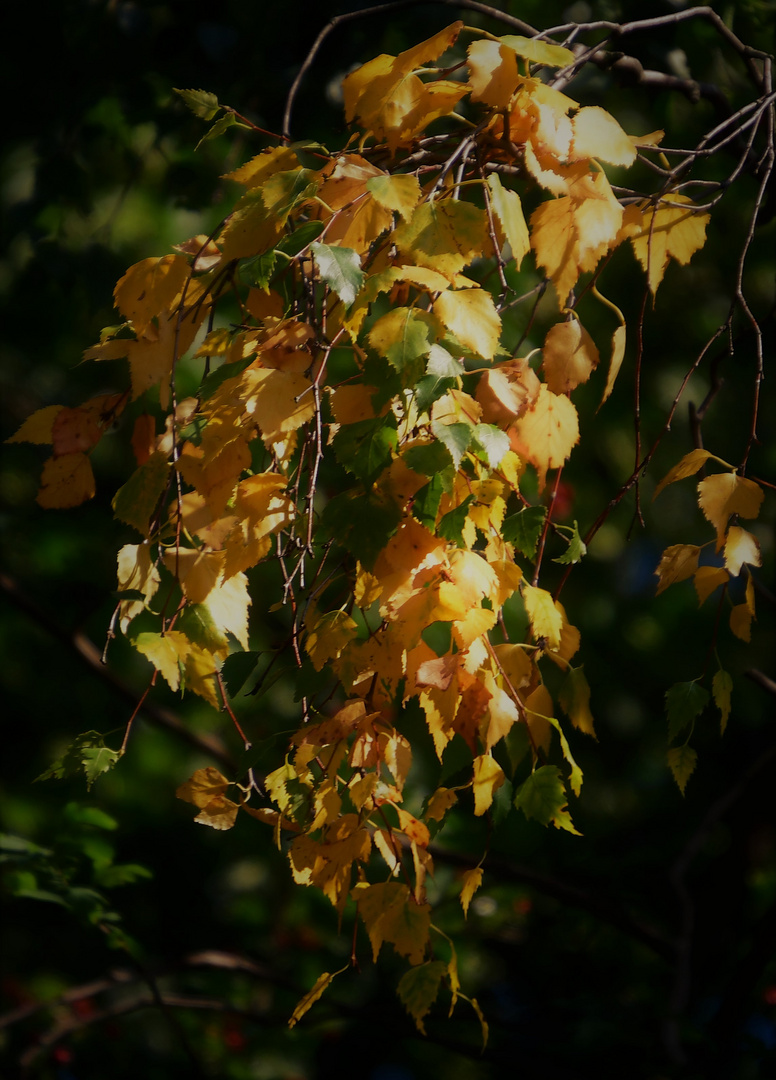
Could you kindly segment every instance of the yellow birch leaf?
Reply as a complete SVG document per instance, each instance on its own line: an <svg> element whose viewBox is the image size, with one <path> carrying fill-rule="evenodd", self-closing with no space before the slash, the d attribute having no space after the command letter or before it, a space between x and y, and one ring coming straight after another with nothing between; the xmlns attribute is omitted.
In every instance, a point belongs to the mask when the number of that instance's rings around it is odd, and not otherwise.
<svg viewBox="0 0 776 1080"><path fill-rule="evenodd" d="M547 753L550 747L552 732L552 726L550 722L554 709L552 698L544 685L540 684L524 699L524 706L526 717L526 722L530 732L533 746Z"/></svg>
<svg viewBox="0 0 776 1080"><path fill-rule="evenodd" d="M543 589L532 586L524 582L522 588L522 596L533 634L536 639L546 639L550 647L555 650L559 647L563 622L562 614L558 610L550 593Z"/></svg>
<svg viewBox="0 0 776 1080"><path fill-rule="evenodd" d="M572 122L573 134L568 161L576 161L591 158L603 160L615 165L629 167L636 160L636 151L632 141L619 124L609 113L599 106L582 107L574 116Z"/></svg>
<svg viewBox="0 0 776 1080"><path fill-rule="evenodd" d="M728 531L724 547L724 555L725 565L731 577L738 577L744 564L760 567L762 563L760 546L757 540L751 533L737 526L731 526Z"/></svg>
<svg viewBox="0 0 776 1080"><path fill-rule="evenodd" d="M189 442L184 443L178 462L178 468L187 483L196 489L206 500L215 519L221 515L232 496L242 472L251 466L251 451L245 439L239 438L226 443L218 454L207 462L203 461L203 446L197 446Z"/></svg>
<svg viewBox="0 0 776 1080"><path fill-rule="evenodd" d="M505 643L495 646L495 651L500 669L512 690L516 692L528 687L538 676L536 666L523 646Z"/></svg>
<svg viewBox="0 0 776 1080"><path fill-rule="evenodd" d="M519 35L505 35L500 38L501 42L520 56L532 63L558 68L574 63L575 57L572 51L555 43Z"/></svg>
<svg viewBox="0 0 776 1080"><path fill-rule="evenodd" d="M411 814L400 807L395 807L399 818L399 828L410 840L421 847L427 847L430 842L430 834L426 825Z"/></svg>
<svg viewBox="0 0 776 1080"><path fill-rule="evenodd" d="M247 579L244 573L238 573L221 582L208 593L205 603L217 627L232 634L245 650L249 650L248 631L248 611L251 601Z"/></svg>
<svg viewBox="0 0 776 1080"><path fill-rule="evenodd" d="M52 428L58 414L66 407L58 405L51 405L38 410L27 418L15 434L5 440L6 443L27 442L35 444L53 444Z"/></svg>
<svg viewBox="0 0 776 1080"><path fill-rule="evenodd" d="M701 566L696 571L694 577L694 584L699 600L699 606L721 585L726 584L729 580L728 571L721 567Z"/></svg>
<svg viewBox="0 0 776 1080"><path fill-rule="evenodd" d="M577 319L573 318L567 321L556 324L549 330L543 345L543 367L548 389L555 394L568 394L579 385L587 381L599 361L599 353L589 334Z"/></svg>
<svg viewBox="0 0 776 1080"><path fill-rule="evenodd" d="M479 40L471 43L468 48L469 84L471 88L471 101L479 101L499 109L507 109L518 85L518 75L516 55L514 50L498 41L488 40Z"/></svg>
<svg viewBox="0 0 776 1080"><path fill-rule="evenodd" d="M118 552L117 566L118 586L120 591L137 591L143 594L144 600L122 601L120 606L119 623L122 633L126 633L128 627L133 618L143 610L157 592L161 579L158 569L151 559L150 547L146 542L138 545L125 545Z"/></svg>
<svg viewBox="0 0 776 1080"><path fill-rule="evenodd" d="M246 373L246 408L258 425L266 446L282 441L285 436L299 428L313 416L315 407L311 382L302 374L271 369L254 369Z"/></svg>
<svg viewBox="0 0 776 1080"><path fill-rule="evenodd" d="M178 787L176 791L176 797L184 801L191 803L201 809L208 805L214 798L225 793L230 783L215 767L209 767L197 770L188 781Z"/></svg>
<svg viewBox="0 0 776 1080"><path fill-rule="evenodd" d="M400 851L391 831L382 829L375 829L372 838L375 846L386 863L391 873L395 876L398 872L400 868Z"/></svg>
<svg viewBox="0 0 776 1080"><path fill-rule="evenodd" d="M220 831L225 831L230 829L234 826L240 806L223 795L218 795L207 804L193 820L197 823L203 824Z"/></svg>
<svg viewBox="0 0 776 1080"><path fill-rule="evenodd" d="M761 487L753 481L730 472L714 474L700 481L698 485L699 505L704 515L717 531L717 551L722 547L725 532L730 517L735 514L747 519L752 519L758 516L764 495Z"/></svg>
<svg viewBox="0 0 776 1080"><path fill-rule="evenodd" d="M539 491L545 488L547 470L562 467L579 439L578 415L574 406L567 396L554 394L542 383L536 402L510 429L512 447L519 456L533 464L537 471Z"/></svg>
<svg viewBox="0 0 776 1080"><path fill-rule="evenodd" d="M373 884L361 883L354 888L351 895L358 904L358 909L369 936L375 962L384 941L390 942L398 954L406 956L412 966L422 963L428 945L430 929L430 907L427 903L417 904L405 883L392 882Z"/></svg>
<svg viewBox="0 0 776 1080"><path fill-rule="evenodd" d="M558 701L576 729L595 738L594 721L589 705L591 693L582 665L578 668L569 668L566 678L562 684L558 693Z"/></svg>
<svg viewBox="0 0 776 1080"><path fill-rule="evenodd" d="M505 240L509 243L516 268L519 269L524 257L530 250L530 238L519 195L513 190L504 188L497 173L491 173L487 181L493 210Z"/></svg>
<svg viewBox="0 0 776 1080"><path fill-rule="evenodd" d="M540 391L540 381L526 359L519 359L500 363L485 371L479 379L475 394L476 399L482 408L482 418L485 423L506 427L520 417L535 403ZM504 464L503 459L501 465L502 471Z"/></svg>
<svg viewBox="0 0 776 1080"><path fill-rule="evenodd" d="M290 171L298 167L300 163L296 153L290 148L278 146L263 151L236 169L223 175L222 179L234 181L249 189L261 185L277 172Z"/></svg>
<svg viewBox="0 0 776 1080"><path fill-rule="evenodd" d="M131 266L117 284L114 291L114 300L117 308L133 325L139 337L154 318L172 309L173 304L191 273L189 261L184 255L178 254L155 258L148 258Z"/></svg>
<svg viewBox="0 0 776 1080"><path fill-rule="evenodd" d="M429 799L426 809L425 815L427 819L437 821L442 821L448 811L458 800L457 792L453 789L442 787L437 789Z"/></svg>
<svg viewBox="0 0 776 1080"><path fill-rule="evenodd" d="M322 841L318 842L305 835L296 838L288 851L293 877L299 884L314 885L321 889L335 908L341 909L347 897L354 861L367 862L371 851L371 838L355 814L346 814L327 827Z"/></svg>
<svg viewBox="0 0 776 1080"><path fill-rule="evenodd" d="M698 568L698 559L702 548L692 545L674 545L665 549L655 573L659 579L656 591L658 595L671 585L693 576Z"/></svg>
<svg viewBox="0 0 776 1080"><path fill-rule="evenodd" d="M223 702L217 691L214 675L219 668L212 651L191 642L184 664L184 671L185 689L195 692L217 710L223 708Z"/></svg>
<svg viewBox="0 0 776 1080"><path fill-rule="evenodd" d="M463 875L463 882L460 897L460 901L465 918L468 916L468 911L472 898L481 886L483 872L481 867L477 867L466 871Z"/></svg>
<svg viewBox="0 0 776 1080"><path fill-rule="evenodd" d="M164 634L149 632L141 633L133 642L135 649L150 660L153 665L163 676L173 691L178 690L180 683L180 665L185 659L191 644L185 634L178 631L168 631Z"/></svg>
<svg viewBox="0 0 776 1080"><path fill-rule="evenodd" d="M543 267L555 287L561 307L565 306L567 297L575 285L579 275L578 254L578 240L574 225L574 201L567 195L541 203L530 217L531 244L539 266Z"/></svg>
<svg viewBox="0 0 776 1080"><path fill-rule="evenodd" d="M358 627L355 621L343 611L336 611L322 615L308 631L305 647L316 670L320 671L329 660L336 659L348 643L357 636Z"/></svg>
<svg viewBox="0 0 776 1080"><path fill-rule="evenodd" d="M366 130L372 130L378 139L387 138L392 149L398 144L399 135L425 86L412 72L432 60L436 59L454 43L464 24L458 20L434 36L395 57L385 54L378 56L347 76L343 83L343 89L346 119L349 124L356 121ZM458 86L465 93L467 88Z"/></svg>
<svg viewBox="0 0 776 1080"><path fill-rule="evenodd" d="M487 1045L489 1036L489 1026L481 1009L475 997L470 999L467 999L472 1007L477 1017L481 1027L482 1041L482 1050L484 1051Z"/></svg>
<svg viewBox="0 0 776 1080"><path fill-rule="evenodd" d="M179 321L177 316L161 316L157 325L152 321L134 341L127 341L124 353L129 359L133 401L147 390L159 384L160 402L165 410L169 403L169 380L172 372L174 360L182 357L191 345L199 325L206 313L206 306L202 305L197 312L193 311Z"/></svg>
<svg viewBox="0 0 776 1080"><path fill-rule="evenodd" d="M82 452L76 452L50 458L44 463L39 491L35 499L42 508L66 509L78 506L95 495L95 483L91 464L87 455Z"/></svg>
<svg viewBox="0 0 776 1080"><path fill-rule="evenodd" d="M705 230L711 215L705 212L696 212L692 200L685 196L673 194L661 200L657 209L645 209L641 231L631 237L634 253L647 274L649 287L654 297L671 258L683 265L687 264L695 252L704 246L706 237Z"/></svg>
<svg viewBox="0 0 776 1080"><path fill-rule="evenodd" d="M366 187L376 202L387 209L398 212L404 220L408 220L421 197L421 190L419 182L415 176L404 174L389 175L382 174L371 177L367 182Z"/></svg>
<svg viewBox="0 0 776 1080"><path fill-rule="evenodd" d="M712 681L712 691L714 700L720 712L720 735L724 735L731 710L731 696L733 685L733 681L729 673L720 668L715 674Z"/></svg>
<svg viewBox="0 0 776 1080"><path fill-rule="evenodd" d="M348 790L348 794L355 809L360 812L367 802L373 797L378 780L377 774L373 772L369 772L364 776L349 785Z"/></svg>
<svg viewBox="0 0 776 1080"><path fill-rule="evenodd" d="M196 604L204 602L221 577L224 553L216 551L209 552L195 549L169 548L164 552L163 561L168 570L179 580L184 593L191 602Z"/></svg>
<svg viewBox="0 0 776 1080"><path fill-rule="evenodd" d="M501 768L492 756L487 754L475 757L473 765L473 778L474 812L475 816L481 816L488 810L492 803L495 791L504 783L505 776Z"/></svg>
<svg viewBox="0 0 776 1080"><path fill-rule="evenodd" d="M398 792L403 790L412 762L412 752L410 744L406 737L394 729L379 732L379 743L381 756L385 764L390 771Z"/></svg>
<svg viewBox="0 0 776 1080"><path fill-rule="evenodd" d="M268 211L262 198L261 188L257 188L248 192L235 206L217 240L217 244L222 253L222 262L226 263L236 259L262 254L275 247L282 235L282 226L277 217Z"/></svg>
<svg viewBox="0 0 776 1080"><path fill-rule="evenodd" d="M515 704L510 695L493 683L489 688L492 695L488 703L486 715L481 728L484 732L485 749L488 753L511 729L513 725L519 721L520 715Z"/></svg>
<svg viewBox="0 0 776 1080"><path fill-rule="evenodd" d="M414 211L411 218L394 231L394 240L402 256L417 265L448 275L455 275L490 247L486 212L470 203L448 198L422 202Z"/></svg>
<svg viewBox="0 0 776 1080"><path fill-rule="evenodd" d="M445 327L467 348L487 360L493 359L497 348L501 332L501 322L492 297L487 290L476 288L455 291L449 290L441 293L433 305L433 311Z"/></svg>
<svg viewBox="0 0 776 1080"><path fill-rule="evenodd" d="M288 1022L289 1028L293 1028L303 1016L307 1013L314 1003L318 1001L337 975L345 971L349 965L334 973L325 972L319 976L311 990L299 1000Z"/></svg>
<svg viewBox="0 0 776 1080"><path fill-rule="evenodd" d="M626 329L625 325L620 325L614 330L612 338L612 346L606 385L601 402L602 405L610 396L624 359L626 343Z"/></svg>
<svg viewBox="0 0 776 1080"><path fill-rule="evenodd" d="M747 604L743 603L733 607L730 613L730 628L734 635L743 641L747 643L751 641L751 630L752 614Z"/></svg>
<svg viewBox="0 0 776 1080"><path fill-rule="evenodd" d="M656 487L653 497L653 501L667 485L695 474L712 456L708 450L698 448L691 451L682 458L665 476Z"/></svg>

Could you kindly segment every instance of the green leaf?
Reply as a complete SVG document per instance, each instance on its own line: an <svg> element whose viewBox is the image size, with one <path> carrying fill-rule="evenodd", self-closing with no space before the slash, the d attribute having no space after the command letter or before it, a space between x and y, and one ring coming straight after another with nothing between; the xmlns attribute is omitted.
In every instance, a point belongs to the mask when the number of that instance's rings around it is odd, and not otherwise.
<svg viewBox="0 0 776 1080"><path fill-rule="evenodd" d="M390 364L403 378L406 385L412 384L422 375L423 367L421 361L429 354L436 335L436 328L432 318L427 312L412 307L398 307L389 311L375 322L368 335L369 344L379 354L386 357Z"/></svg>
<svg viewBox="0 0 776 1080"><path fill-rule="evenodd" d="M277 249L292 258L309 246L321 233L324 228L324 222L317 220L305 222L281 240L277 245Z"/></svg>
<svg viewBox="0 0 776 1080"><path fill-rule="evenodd" d="M414 401L418 414L428 413L433 403L445 395L447 391L456 386L457 380L452 378L441 378L435 375L424 375L417 379L414 388Z"/></svg>
<svg viewBox="0 0 776 1080"><path fill-rule="evenodd" d="M506 818L512 810L513 802L513 788L510 779L505 779L501 786L496 789L490 809L490 814L494 827L498 827ZM526 726L521 724L517 724L512 727L524 728Z"/></svg>
<svg viewBox="0 0 776 1080"><path fill-rule="evenodd" d="M455 543L460 547L464 547L463 532L464 525L468 514L468 508L474 500L474 495L469 495L461 504L441 518L436 530L438 536Z"/></svg>
<svg viewBox="0 0 776 1080"><path fill-rule="evenodd" d="M217 626L206 603L201 604L189 604L182 610L175 628L184 633L190 641L210 652L215 653L228 647L228 638L221 628Z"/></svg>
<svg viewBox="0 0 776 1080"><path fill-rule="evenodd" d="M87 788L90 789L97 777L110 770L116 765L121 756L119 752L102 745L100 746L85 747L82 751L81 765L87 782Z"/></svg>
<svg viewBox="0 0 776 1080"><path fill-rule="evenodd" d="M95 875L96 883L103 888L111 888L133 883L139 879L153 879L153 873L146 867L139 864L119 864L105 867Z"/></svg>
<svg viewBox="0 0 776 1080"><path fill-rule="evenodd" d="M0 836L0 852L6 852L11 858L15 855L29 857L39 856L50 857L52 853L50 850L41 847L24 838L15 835L2 833Z"/></svg>
<svg viewBox="0 0 776 1080"><path fill-rule="evenodd" d="M428 375L434 375L446 379L457 379L466 373L463 365L460 360L451 355L445 348L435 342L430 348L426 370Z"/></svg>
<svg viewBox="0 0 776 1080"><path fill-rule="evenodd" d="M204 90L183 89L173 88L175 93L179 95L190 110L197 116L209 122L214 118L221 107L216 96L212 93Z"/></svg>
<svg viewBox="0 0 776 1080"><path fill-rule="evenodd" d="M683 796L688 781L695 768L697 757L696 751L687 744L670 749L667 755L667 761L676 782Z"/></svg>
<svg viewBox="0 0 776 1080"><path fill-rule="evenodd" d="M249 285L267 291L271 280L276 268L278 256L276 249L271 249L244 261L240 263L239 269L240 279Z"/></svg>
<svg viewBox="0 0 776 1080"><path fill-rule="evenodd" d="M438 995L440 984L447 971L447 965L441 961L431 961L409 969L403 976L398 984L397 993L403 1005L414 1020L419 1031L425 1035L424 1018L430 1010Z"/></svg>
<svg viewBox="0 0 776 1080"><path fill-rule="evenodd" d="M518 789L514 798L515 807L523 810L527 818L536 820L545 826L552 823L557 827L578 835L567 810L567 798L562 777L557 767L548 765L537 768Z"/></svg>
<svg viewBox="0 0 776 1080"><path fill-rule="evenodd" d="M412 505L412 512L414 517L431 532L435 531L437 516L442 495L450 490L450 485L446 479L455 475L451 464L447 470L436 475L415 494Z"/></svg>
<svg viewBox="0 0 776 1080"><path fill-rule="evenodd" d="M721 714L720 721L720 734L724 736L731 708L731 694L733 686L733 680L729 673L720 668L716 673L712 681L712 692L714 701Z"/></svg>
<svg viewBox="0 0 776 1080"><path fill-rule="evenodd" d="M139 466L113 498L112 505L116 517L137 529L144 536L148 535L151 522L160 499L166 489L170 473L170 465L165 451L155 451L143 465Z"/></svg>
<svg viewBox="0 0 776 1080"><path fill-rule="evenodd" d="M98 776L114 767L120 756L119 752L111 750L105 746L104 738L100 732L92 730L79 735L59 759L54 761L51 766L36 778L35 782L51 779L60 779L84 774L89 789ZM104 813L99 820L91 820L86 823L112 829L116 827L115 821ZM71 809L74 803L67 810L74 813ZM84 819L78 818L79 824Z"/></svg>
<svg viewBox="0 0 776 1080"><path fill-rule="evenodd" d="M475 426L473 436L473 443L480 448L489 466L494 469L498 467L510 447L510 440L508 435L495 425L480 423Z"/></svg>
<svg viewBox="0 0 776 1080"><path fill-rule="evenodd" d="M377 557L397 528L401 515L400 507L392 501L382 500L373 493L355 497L349 492L344 492L329 500L322 514L322 525L325 531L357 558L367 569L371 569Z"/></svg>
<svg viewBox="0 0 776 1080"><path fill-rule="evenodd" d="M461 423L445 424L439 421L432 421L431 426L432 433L447 449L452 457L455 468L459 468L461 461L471 442L473 434L473 429L469 424Z"/></svg>
<svg viewBox="0 0 776 1080"><path fill-rule="evenodd" d="M407 465L415 472L431 477L435 476L451 466L451 456L447 448L438 441L411 447L402 454Z"/></svg>
<svg viewBox="0 0 776 1080"><path fill-rule="evenodd" d="M71 801L65 808L64 815L67 822L74 825L94 827L114 832L118 827L118 822L110 815L96 806L85 806ZM91 734L98 735L95 731Z"/></svg>
<svg viewBox="0 0 776 1080"><path fill-rule="evenodd" d="M668 723L668 739L669 743L673 742L681 736L687 728L692 728L695 720L704 710L709 701L709 692L696 681L674 684L665 695Z"/></svg>
<svg viewBox="0 0 776 1080"><path fill-rule="evenodd" d="M228 129L237 124L236 118L232 112L228 112L218 118L212 126L199 141L194 149L197 150L207 141L216 138L226 132Z"/></svg>
<svg viewBox="0 0 776 1080"><path fill-rule="evenodd" d="M351 306L363 284L365 275L361 268L360 258L356 251L348 248L331 246L313 241L310 246L321 277L340 298L347 307Z"/></svg>
<svg viewBox="0 0 776 1080"><path fill-rule="evenodd" d="M561 564L572 564L580 562L586 553L587 549L585 544L579 534L577 521L575 520L568 543L567 550L560 556L554 559L555 562ZM560 527L567 530L570 527Z"/></svg>
<svg viewBox="0 0 776 1080"><path fill-rule="evenodd" d="M369 484L391 461L393 452L398 445L397 420L392 412L386 416L375 419L369 419L342 426L332 440L332 446L338 461L349 471Z"/></svg>
<svg viewBox="0 0 776 1080"><path fill-rule="evenodd" d="M522 554L531 559L535 556L539 538L543 528L546 515L546 508L539 506L531 506L505 519L502 529L502 537L508 542L513 544Z"/></svg>

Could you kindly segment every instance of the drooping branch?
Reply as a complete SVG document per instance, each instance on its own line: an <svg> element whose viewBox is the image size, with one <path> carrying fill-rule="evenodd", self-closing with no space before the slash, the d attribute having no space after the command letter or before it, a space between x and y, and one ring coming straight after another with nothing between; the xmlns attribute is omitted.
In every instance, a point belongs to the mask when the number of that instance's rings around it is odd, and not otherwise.
<svg viewBox="0 0 776 1080"><path fill-rule="evenodd" d="M138 694L118 677L103 661L99 650L87 636L79 631L70 631L58 624L53 617L28 596L11 576L3 573L0 577L0 589L11 603L48 634L76 655L96 677L111 687L116 694L134 709L144 696ZM187 726L179 716L169 709L156 703L147 696L142 701L142 712L151 723L170 732L207 757L211 757L232 773L235 769L235 760L218 737L211 733L200 733Z"/></svg>

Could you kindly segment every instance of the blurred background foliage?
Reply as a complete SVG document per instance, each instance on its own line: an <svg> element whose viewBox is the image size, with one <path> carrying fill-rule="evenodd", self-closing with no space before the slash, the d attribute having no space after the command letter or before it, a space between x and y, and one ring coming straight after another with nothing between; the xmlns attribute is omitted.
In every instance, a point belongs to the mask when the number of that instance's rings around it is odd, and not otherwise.
<svg viewBox="0 0 776 1080"><path fill-rule="evenodd" d="M17 444L0 455L0 558L5 585L0 600L4 732L0 805L4 845L2 1013L1 1075L63 1080L213 1076L241 1080L486 1078L513 1067L526 1077L588 1078L607 1065L634 1077L760 1077L776 1066L776 867L774 698L743 675L753 667L773 675L773 597L761 593L751 646L720 633L721 662L735 677L732 717L723 740L711 709L696 729L699 766L683 800L665 764L664 691L702 672L713 629L713 601L699 612L689 581L654 597L654 568L666 544L708 540L690 480L649 501L658 478L693 445L684 403L642 487L646 530L633 525L633 497L618 505L563 591L564 604L581 631L599 741L572 739L587 782L571 810L582 838L543 829L514 813L493 828L462 813L446 830L434 889L440 926L458 940L464 988L477 996L491 1024L491 1043L480 1055L478 1023L462 1002L448 1025L443 1001L428 1020L429 1039L419 1038L394 993L402 966L386 951L375 969L365 939L358 942L361 973L347 972L293 1032L285 1026L296 1001L322 971L344 966L353 932L314 891L296 888L268 830L245 819L226 835L195 827L174 791L197 767L213 763L172 730L141 720L122 764L88 790L81 780L33 782L82 730L98 729L117 747L132 706L74 647L87 638L101 650L115 601L115 550L135 537L111 516L110 499L130 466L124 438L104 439L94 454L98 497L77 511L43 512L33 500L43 448ZM220 175L262 148L238 131L194 149L204 131L171 88L206 88L268 130L279 132L287 89L325 20L362 4L311 2L47 0L16 8L21 27L7 43L7 108L0 179L2 217L0 371L3 439L35 409L117 390L115 370L79 364L82 353L114 319L111 289L128 265L214 226L229 207ZM750 219L756 183L744 175L713 215L706 247L685 270L673 267L646 322L642 421L647 444L656 436L689 364L728 311L739 243ZM345 24L333 34L302 87L292 133L341 147L347 137L337 94L343 73L379 52L397 53L458 17L456 10L425 4ZM594 416L598 385L582 403L582 440L563 478L568 520L587 530L633 467L633 353L610 403ZM622 88L593 70L570 93L609 108L630 132L666 128L668 146L687 146L714 121L711 107L674 95ZM707 26L689 24L628 41L645 66L719 83L738 108L747 92L738 60L722 51ZM731 462L740 459L750 422L755 350L744 333L704 425L705 446ZM773 355L774 223L759 227L743 279L751 307L766 324L768 359ZM503 0L501 8L543 28L564 21L633 16L626 4ZM293 725L295 687L286 677L260 699L240 695L236 705L250 736ZM774 4L752 0L715 6L744 41L773 50ZM235 757L240 744L227 719L157 688L154 696L196 732L214 731ZM600 282L633 321L641 304L643 278L627 252L620 252ZM776 463L772 380L766 380L752 472L773 482ZM461 868L490 842L484 887L464 924L457 898ZM110 672L141 694L149 669L119 641L111 647ZM763 585L772 589L773 496L755 530L764 552ZM273 642L273 626L254 603L251 644L258 652ZM614 326L592 301L582 314L594 338L604 343ZM709 387L707 366L691 382L685 399L699 404ZM504 340L522 335L528 312L518 310ZM639 5L640 18L680 8L658 2ZM465 11L464 21L504 33L484 16ZM527 345L539 345L547 318L542 310ZM708 166L712 176L731 168L722 158ZM159 992L178 1003L159 1008Z"/></svg>

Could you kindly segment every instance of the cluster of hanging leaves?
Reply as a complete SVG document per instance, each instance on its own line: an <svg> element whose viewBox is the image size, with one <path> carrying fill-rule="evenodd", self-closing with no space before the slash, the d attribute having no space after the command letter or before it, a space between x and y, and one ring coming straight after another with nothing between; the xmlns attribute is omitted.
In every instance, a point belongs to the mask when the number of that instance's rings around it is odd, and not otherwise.
<svg viewBox="0 0 776 1080"><path fill-rule="evenodd" d="M235 649L249 650L249 570L266 560L277 568L275 593L253 597L254 606L287 613L285 645L304 685L297 730L265 776L226 777L213 767L199 770L178 792L206 826L228 830L243 813L273 829L297 883L319 887L340 913L353 902L375 958L387 944L409 963L398 993L420 1029L443 984L455 1005L461 994L454 947L442 934L438 958L425 883L435 869L430 843L459 802L478 817L515 808L531 819L575 834L568 798L581 792L582 774L572 756L565 727L595 735L588 682L578 659L580 636L558 599L540 585L533 563L549 541L562 565L579 561L586 551L576 528L555 526L540 499L551 473L556 479L580 438L575 391L597 373L600 352L575 311L577 289L621 246L630 246L654 295L671 260L684 265L704 243L708 214L674 191L619 199L604 166L628 168L642 155L658 154L662 131L634 137L601 107L584 107L537 76L572 63L574 54L555 44L513 36L477 35L446 71L438 63L464 29L459 21L398 56L381 55L344 79L345 118L357 131L343 152L279 141L227 175L243 192L219 230L132 266L115 287L115 304L123 319L85 353L94 362L129 360L130 389L71 408L49 406L30 417L13 439L52 445L37 500L45 507L74 507L95 493L89 453L128 406L136 413L131 440L138 467L113 499L114 514L139 534L118 553L118 626L173 690L193 691L218 710L229 706L221 667ZM725 463L698 485L700 509L714 528L725 566L699 565L700 546L668 548L658 568L659 589L692 576L701 601L761 561L756 540L734 520L756 517L764 494L757 485ZM538 355L512 356L501 347L502 314L514 296L505 277L531 263L554 289L558 313ZM468 761L451 786L408 787L414 748L401 723L409 706L420 710L439 761L455 739ZM709 694L694 682L672 688L668 705L674 772L683 788L695 757L686 740ZM626 351L625 318L592 287L615 316L601 401L610 395ZM209 93L181 90L184 101L219 133L235 120ZM730 614L733 633L747 641L755 605L749 576L745 598ZM682 460L660 486L689 476L715 457L699 449ZM179 399L179 366L202 364L197 393ZM730 678L720 669L712 687L724 723L729 712ZM483 876L479 866L463 874L460 901L465 914ZM335 978L326 972L294 1011L294 1024ZM527 630L519 641L504 633L506 614L519 612ZM532 505L524 492L527 469L540 496ZM553 697L545 674L554 667L562 674Z"/></svg>

